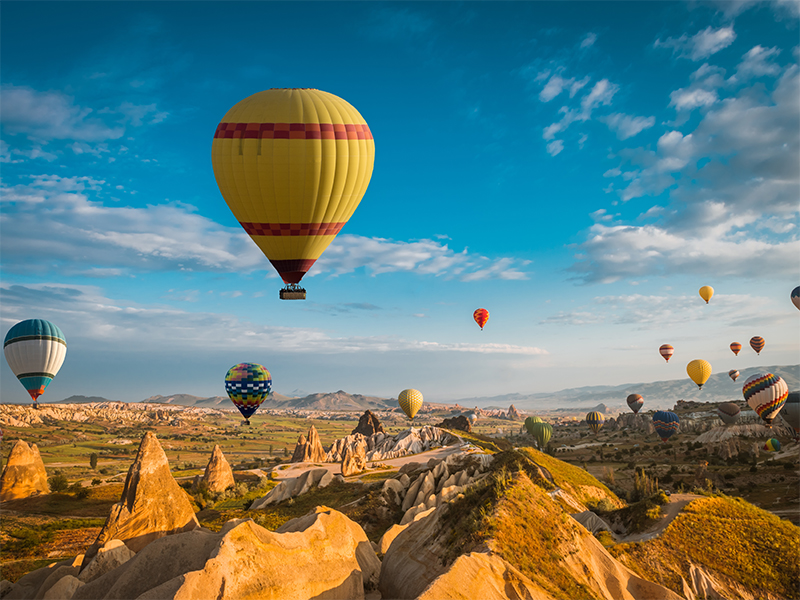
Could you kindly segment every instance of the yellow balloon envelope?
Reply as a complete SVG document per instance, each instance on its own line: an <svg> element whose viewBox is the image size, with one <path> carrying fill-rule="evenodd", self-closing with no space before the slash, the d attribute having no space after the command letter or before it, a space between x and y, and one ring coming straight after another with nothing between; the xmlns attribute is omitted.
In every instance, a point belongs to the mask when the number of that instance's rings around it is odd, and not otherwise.
<svg viewBox="0 0 800 600"><path fill-rule="evenodd" d="M700 389L707 381L712 373L712 367L706 360L696 359L687 364L687 372L690 378L697 384Z"/></svg>
<svg viewBox="0 0 800 600"><path fill-rule="evenodd" d="M713 287L709 286L704 286L699 289L699 294L704 301L708 304L714 293Z"/></svg>
<svg viewBox="0 0 800 600"><path fill-rule="evenodd" d="M374 141L366 122L354 107L335 95L315 89L269 89L255 94L239 102L226 113L216 130L212 145L212 166L221 193L235 217L270 261L287 284L297 284L332 241L355 211L365 193L371 177L374 161Z"/></svg>
<svg viewBox="0 0 800 600"><path fill-rule="evenodd" d="M423 403L423 396L417 389L407 389L399 393L398 402L400 406L410 419L412 420L421 407Z"/></svg>

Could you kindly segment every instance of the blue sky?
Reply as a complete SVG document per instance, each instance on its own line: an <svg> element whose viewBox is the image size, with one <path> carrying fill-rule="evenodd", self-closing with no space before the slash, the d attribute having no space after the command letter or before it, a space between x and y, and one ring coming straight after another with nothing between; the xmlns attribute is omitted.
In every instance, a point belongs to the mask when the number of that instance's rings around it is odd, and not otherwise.
<svg viewBox="0 0 800 600"><path fill-rule="evenodd" d="M800 109L797 3L741 2L290 3L180 2L137 3L3 2L0 8L1 334L22 318L46 318L58 324L68 339L67 359L42 401L80 394L135 401L156 394L222 395L224 374L235 362L261 362L272 372L276 392L343 390L389 397L410 386L434 400L685 377L685 364L696 357L710 360L715 370L799 362L798 317L788 296L800 280L798 228ZM255 92L274 87L315 87L343 97L360 111L375 137L376 157L372 181L355 215L303 281L309 296L305 302L279 301L280 279L230 213L216 186L210 159L212 133L229 107ZM26 401L27 394L2 361L2 401ZM478 306L492 314L484 332L471 319ZM754 334L768 341L759 358L746 345ZM696 293L707 283L717 291L708 307ZM677 348L669 365L657 353L662 342ZM746 344L738 358L727 347L733 340Z"/></svg>

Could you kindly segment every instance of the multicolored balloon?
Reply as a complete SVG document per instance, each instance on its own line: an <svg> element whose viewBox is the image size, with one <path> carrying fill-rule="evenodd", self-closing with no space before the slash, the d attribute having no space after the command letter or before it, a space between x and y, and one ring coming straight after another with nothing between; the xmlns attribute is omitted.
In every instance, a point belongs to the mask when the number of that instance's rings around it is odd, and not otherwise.
<svg viewBox="0 0 800 600"><path fill-rule="evenodd" d="M754 336L750 341L750 346L759 356L765 345L765 341L762 337L758 336Z"/></svg>
<svg viewBox="0 0 800 600"><path fill-rule="evenodd" d="M228 110L217 127L212 144L212 168L221 193L236 219L270 261L288 287L283 291L292 291L352 216L366 192L373 171L375 148L372 134L364 119L352 105L335 95L315 89L292 88L261 91L244 99ZM286 295L286 298L305 298L301 296Z"/></svg>
<svg viewBox="0 0 800 600"><path fill-rule="evenodd" d="M483 308L479 308L474 311L473 315L474 321L479 325L481 330L482 330L489 318L489 311Z"/></svg>
<svg viewBox="0 0 800 600"><path fill-rule="evenodd" d="M228 370L225 379L225 389L232 402L244 417L247 424L249 424L249 419L256 411L270 393L272 386L272 379L268 370L260 364L252 363L239 363Z"/></svg>
<svg viewBox="0 0 800 600"><path fill-rule="evenodd" d="M636 415L642 407L644 403L643 397L638 394L630 394L627 398L627 402L628 406L632 409Z"/></svg>
<svg viewBox="0 0 800 600"><path fill-rule="evenodd" d="M724 423L730 425L735 423L739 418L741 411L740 407L735 403L729 402L718 405L717 410L718 415Z"/></svg>
<svg viewBox="0 0 800 600"><path fill-rule="evenodd" d="M653 422L656 432L664 443L665 442L678 431L680 419L676 414L670 411L657 411L653 417Z"/></svg>
<svg viewBox="0 0 800 600"><path fill-rule="evenodd" d="M543 451L552 436L553 428L549 423L540 422L540 423L533 423L533 430L531 434L537 442L538 448Z"/></svg>
<svg viewBox="0 0 800 600"><path fill-rule="evenodd" d="M401 391L398 397L398 404L408 417L412 420L423 405L423 396L417 389L406 389Z"/></svg>
<svg viewBox="0 0 800 600"><path fill-rule="evenodd" d="M780 376L769 373L757 373L747 379L743 387L743 395L749 406L764 420L767 427L771 427L771 423L783 407L788 397L788 387L786 383Z"/></svg>
<svg viewBox="0 0 800 600"><path fill-rule="evenodd" d="M730 344L730 348L733 353L738 356L738 354L742 348L742 344L737 342L734 342Z"/></svg>
<svg viewBox="0 0 800 600"><path fill-rule="evenodd" d="M698 386L700 390L707 381L712 373L712 367L707 361L700 359L696 359L687 364L687 374Z"/></svg>
<svg viewBox="0 0 800 600"><path fill-rule="evenodd" d="M660 355L668 362L671 357L674 353L674 347L668 344L663 344L659 349Z"/></svg>
<svg viewBox="0 0 800 600"><path fill-rule="evenodd" d="M783 409L780 413L782 417L793 429L795 433L795 438L800 437L800 391L794 391L789 393Z"/></svg>
<svg viewBox="0 0 800 600"><path fill-rule="evenodd" d="M735 382L740 375L739 371L737 370L730 370L728 373L730 378Z"/></svg>
<svg viewBox="0 0 800 600"><path fill-rule="evenodd" d="M586 416L586 421L587 423L594 433L598 433L600 429L604 426L605 418L603 414L597 411L591 411Z"/></svg>
<svg viewBox="0 0 800 600"><path fill-rule="evenodd" d="M65 359L67 346L64 334L55 324L43 319L29 319L15 324L8 332L4 341L4 353L10 368L28 392L34 403L34 407L38 407L38 400L60 369Z"/></svg>
<svg viewBox="0 0 800 600"><path fill-rule="evenodd" d="M543 421L540 417L536 416L530 416L525 419L524 424L525 429L527 430L529 434L533 435L533 426L538 423L543 423Z"/></svg>
<svg viewBox="0 0 800 600"><path fill-rule="evenodd" d="M762 449L769 452L775 452L780 451L781 447L780 441L775 438L771 438L765 443Z"/></svg>
<svg viewBox="0 0 800 600"><path fill-rule="evenodd" d="M791 298L792 302L799 311L800 309L800 286L794 288L791 294Z"/></svg>
<svg viewBox="0 0 800 600"><path fill-rule="evenodd" d="M708 304L714 293L713 287L709 286L704 286L699 289L699 294L704 301Z"/></svg>

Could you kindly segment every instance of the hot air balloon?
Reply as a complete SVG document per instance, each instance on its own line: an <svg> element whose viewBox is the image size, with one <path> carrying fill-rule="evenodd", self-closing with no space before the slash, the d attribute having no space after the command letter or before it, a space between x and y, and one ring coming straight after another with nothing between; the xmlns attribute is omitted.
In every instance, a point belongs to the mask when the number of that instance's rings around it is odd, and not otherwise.
<svg viewBox="0 0 800 600"><path fill-rule="evenodd" d="M704 286L699 289L699 294L704 301L708 304L714 293L713 287L709 286Z"/></svg>
<svg viewBox="0 0 800 600"><path fill-rule="evenodd" d="M729 402L718 405L717 410L718 415L723 422L728 425L733 424L738 420L740 413L740 407L735 403Z"/></svg>
<svg viewBox="0 0 800 600"><path fill-rule="evenodd" d="M643 405L644 401L642 396L638 394L632 394L627 397L627 402L628 406L632 409L635 414L637 414Z"/></svg>
<svg viewBox="0 0 800 600"><path fill-rule="evenodd" d="M417 389L406 389L401 391L398 397L398 403L402 409L410 419L413 419L423 404L423 396Z"/></svg>
<svg viewBox="0 0 800 600"><path fill-rule="evenodd" d="M604 415L602 413L595 411L591 411L586 416L586 421L587 423L594 433L598 433L601 428L603 427L605 419Z"/></svg>
<svg viewBox="0 0 800 600"><path fill-rule="evenodd" d="M765 345L765 341L762 337L758 336L754 336L750 341L750 345L753 350L756 351L757 355L760 355L760 353L763 349Z"/></svg>
<svg viewBox="0 0 800 600"><path fill-rule="evenodd" d="M730 348L733 353L738 356L738 354L740 351L742 347L741 343L735 342L734 342L730 344Z"/></svg>
<svg viewBox="0 0 800 600"><path fill-rule="evenodd" d="M225 115L215 131L212 147L212 166L220 192L239 223L267 257L287 285L280 293L281 299L305 299L305 292L298 283L351 217L365 193L371 177L374 161L374 142L369 127L357 110L344 100L332 94L317 89L271 89L254 94L234 105Z"/></svg>
<svg viewBox="0 0 800 600"><path fill-rule="evenodd" d="M791 298L792 302L799 311L800 309L800 286L794 288L791 294Z"/></svg>
<svg viewBox="0 0 800 600"><path fill-rule="evenodd" d="M473 316L475 322L479 325L481 330L482 330L489 318L489 311L483 308L479 308L474 311Z"/></svg>
<svg viewBox="0 0 800 600"><path fill-rule="evenodd" d="M34 408L38 408L38 400L60 369L65 359L67 346L64 334L55 324L43 319L29 319L15 324L8 332L4 341L4 353L10 368L31 396Z"/></svg>
<svg viewBox="0 0 800 600"><path fill-rule="evenodd" d="M783 409L780 414L785 421L792 427L795 432L795 438L800 437L800 391L789 392Z"/></svg>
<svg viewBox="0 0 800 600"><path fill-rule="evenodd" d="M775 438L771 438L765 443L762 449L769 452L775 452L780 451L781 447L780 441Z"/></svg>
<svg viewBox="0 0 800 600"><path fill-rule="evenodd" d="M245 424L250 425L249 417L253 415L270 393L272 385L272 379L268 370L260 364L252 363L241 363L229 368L225 378L225 388L229 397L245 419Z"/></svg>
<svg viewBox="0 0 800 600"><path fill-rule="evenodd" d="M788 386L782 378L770 373L757 373L747 379L743 387L743 395L749 406L764 420L767 427L771 427L771 423L784 405L788 396Z"/></svg>
<svg viewBox="0 0 800 600"><path fill-rule="evenodd" d="M680 419L676 414L670 411L657 411L653 417L653 424L657 434L658 434L662 441L665 442L678 431Z"/></svg>
<svg viewBox="0 0 800 600"><path fill-rule="evenodd" d="M704 383L705 384L709 378L712 372L712 367L706 360L696 359L687 364L687 372L690 378L697 384L701 390Z"/></svg>
<svg viewBox="0 0 800 600"><path fill-rule="evenodd" d="M470 412L465 415L465 416L472 426L473 425L474 425L478 418L477 414L474 412Z"/></svg>
<svg viewBox="0 0 800 600"><path fill-rule="evenodd" d="M737 378L738 378L740 374L738 370L732 370L728 372L730 378L735 382Z"/></svg>
<svg viewBox="0 0 800 600"><path fill-rule="evenodd" d="M537 423L543 423L542 419L537 416L529 416L524 420L524 425L527 431L533 436L533 426Z"/></svg>
<svg viewBox="0 0 800 600"><path fill-rule="evenodd" d="M552 435L553 427L548 423L540 422L533 424L531 435L536 439L539 450L544 450Z"/></svg>
<svg viewBox="0 0 800 600"><path fill-rule="evenodd" d="M668 344L663 344L659 349L661 356L668 362L671 357L674 353L674 347Z"/></svg>

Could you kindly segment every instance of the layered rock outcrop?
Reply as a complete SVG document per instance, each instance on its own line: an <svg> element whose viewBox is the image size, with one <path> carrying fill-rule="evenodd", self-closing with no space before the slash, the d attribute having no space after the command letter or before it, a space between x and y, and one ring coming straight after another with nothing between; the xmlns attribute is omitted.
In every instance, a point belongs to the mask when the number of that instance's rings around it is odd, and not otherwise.
<svg viewBox="0 0 800 600"><path fill-rule="evenodd" d="M25 498L50 492L45 468L36 444L28 444L21 439L16 441L9 455L7 463L0 479L0 501L5 501Z"/></svg>
<svg viewBox="0 0 800 600"><path fill-rule="evenodd" d="M197 487L206 489L211 492L219 493L235 485L235 481L233 476L233 472L219 445L215 445L203 476L197 483Z"/></svg>
<svg viewBox="0 0 800 600"><path fill-rule="evenodd" d="M358 424L351 433L351 435L357 434L361 434L367 437L371 436L377 433L385 433L383 426L375 415L368 409L360 418Z"/></svg>
<svg viewBox="0 0 800 600"><path fill-rule="evenodd" d="M55 425L65 421L79 423L101 421L114 422L117 426L154 425L163 425L175 420L178 415L183 419L207 419L208 415L222 416L227 413L213 408L176 406L160 404L109 402L92 402L81 404L40 404L37 411L29 405L18 405L0 404L0 425L18 427L35 427L42 424Z"/></svg>
<svg viewBox="0 0 800 600"><path fill-rule="evenodd" d="M511 404L506 414L506 419L514 421L519 421L523 420L521 414L517 410L513 404Z"/></svg>
<svg viewBox="0 0 800 600"><path fill-rule="evenodd" d="M192 530L200 527L187 495L178 485L170 471L167 458L154 433L148 432L143 437L136 457L128 472L120 502L114 505L98 537L86 553L86 564L97 554L99 549L112 539L122 540L131 551L137 552L160 537Z"/></svg>
<svg viewBox="0 0 800 600"><path fill-rule="evenodd" d="M271 504L279 503L290 498L296 497L316 487L323 488L330 484L335 479L330 471L324 468L307 470L298 477L284 480L271 490L263 497L254 501L250 506L250 510L260 510Z"/></svg>
<svg viewBox="0 0 800 600"><path fill-rule="evenodd" d="M308 438L302 435L299 438L295 448L290 462L294 463L299 462L325 462L326 458L326 453L323 448L316 428L312 425L308 432Z"/></svg>
<svg viewBox="0 0 800 600"><path fill-rule="evenodd" d="M447 418L446 418L441 422L435 425L435 427L453 430L458 430L468 432L472 432L472 426L469 420L463 415Z"/></svg>
<svg viewBox="0 0 800 600"><path fill-rule="evenodd" d="M344 451L341 466L341 474L345 477L361 473L366 470L367 466L366 455L366 443L362 440L360 440L351 446L347 446Z"/></svg>
<svg viewBox="0 0 800 600"><path fill-rule="evenodd" d="M334 442L327 454L326 461L331 462L341 462L344 456L345 448L349 447L353 449L360 444L366 444L366 461L385 460L420 453L438 447L446 446L456 443L459 439L445 430L430 426L425 426L421 428L409 428L394 436L390 436L384 433L377 433L369 437L359 434L349 435Z"/></svg>

